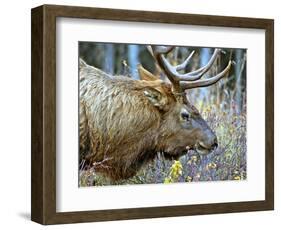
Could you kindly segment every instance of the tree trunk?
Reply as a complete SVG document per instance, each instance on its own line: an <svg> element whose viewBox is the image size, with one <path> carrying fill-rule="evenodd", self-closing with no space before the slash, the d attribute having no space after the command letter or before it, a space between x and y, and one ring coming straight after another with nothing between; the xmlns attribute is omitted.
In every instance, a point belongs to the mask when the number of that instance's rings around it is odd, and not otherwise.
<svg viewBox="0 0 281 230"><path fill-rule="evenodd" d="M114 45L112 44L106 44L105 47L105 59L103 68L107 73L112 74L114 73L114 64L115 62L114 57L115 59L114 50Z"/></svg>
<svg viewBox="0 0 281 230"><path fill-rule="evenodd" d="M139 79L137 68L137 66L139 63L139 46L137 45L128 45L128 60L130 68L131 75L133 79Z"/></svg>
<svg viewBox="0 0 281 230"><path fill-rule="evenodd" d="M242 84L241 79L243 64L243 50L241 49L237 49L236 51L235 58L235 62L237 63L235 66L236 85L235 88L236 92L235 93L235 103L236 113L240 114L241 113L242 105Z"/></svg>
<svg viewBox="0 0 281 230"><path fill-rule="evenodd" d="M201 67L207 64L211 57L211 55L210 48L201 48L200 53L200 67ZM207 88L203 88L205 87L201 88L200 89L200 99L205 101L209 102L208 98L209 98L207 94L208 91Z"/></svg>

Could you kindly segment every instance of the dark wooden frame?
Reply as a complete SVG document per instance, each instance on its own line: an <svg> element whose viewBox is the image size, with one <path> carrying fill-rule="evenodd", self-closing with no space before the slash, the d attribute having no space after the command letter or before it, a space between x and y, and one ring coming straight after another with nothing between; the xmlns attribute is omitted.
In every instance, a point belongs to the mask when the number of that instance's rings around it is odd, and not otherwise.
<svg viewBox="0 0 281 230"><path fill-rule="evenodd" d="M32 130L32 159L31 214L31 220L43 224L52 224L97 221L119 220L130 219L164 217L205 214L224 213L265 210L274 210L274 72L274 21L270 19L245 18L171 13L136 11L109 9L81 7L48 5L45 5L32 9ZM56 17L65 17L95 19L115 20L138 22L197 25L265 29L266 39L266 53L265 57L266 75L266 157L265 163L266 175L265 191L266 197L264 201L257 201L176 206L122 209L114 210L67 212L60 213L56 212L56 21Z"/></svg>

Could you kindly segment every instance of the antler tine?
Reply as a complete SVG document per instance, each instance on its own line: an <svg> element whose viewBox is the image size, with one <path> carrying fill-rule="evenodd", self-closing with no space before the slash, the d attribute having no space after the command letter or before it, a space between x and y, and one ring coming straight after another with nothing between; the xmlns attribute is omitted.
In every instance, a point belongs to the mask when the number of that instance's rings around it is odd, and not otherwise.
<svg viewBox="0 0 281 230"><path fill-rule="evenodd" d="M162 64L162 67L169 76L168 77L169 79L172 78L174 82L185 81L192 81L199 80L211 67L216 59L218 54L221 50L216 48L213 54L208 63L204 66L194 71L188 73L182 74L178 73L178 71L184 69L189 62L193 55L195 51L192 51L192 52L187 58L184 62L176 66L172 66L169 62L165 57L164 54L166 54L172 51L174 47L155 46L153 49L154 55L157 56L157 59L160 65Z"/></svg>
<svg viewBox="0 0 281 230"><path fill-rule="evenodd" d="M180 82L180 85L183 90L194 88L202 87L206 87L216 83L217 82L223 77L224 77L226 73L230 70L232 63L231 59L228 63L228 64L225 69L215 76L208 79L194 81L192 82L184 82L186 81Z"/></svg>
<svg viewBox="0 0 281 230"><path fill-rule="evenodd" d="M153 55L155 58L157 62L160 67L165 73L168 78L171 82L175 91L179 91L179 82L172 72L173 70L172 66L170 64L166 59L164 55L172 51L175 48L172 46L152 46Z"/></svg>
<svg viewBox="0 0 281 230"><path fill-rule="evenodd" d="M164 60L166 65L170 68L169 69L177 80L178 81L192 81L199 80L211 67L216 59L218 54L220 51L220 49L215 49L215 50L212 56L207 64L199 69L196 70L188 73L182 74L181 74L176 71L179 69L178 66L185 68L185 65L187 65L187 60L189 61L192 56L194 54L194 50L183 63L175 67L172 66L166 59Z"/></svg>
<svg viewBox="0 0 281 230"><path fill-rule="evenodd" d="M170 52L174 49L174 46L151 46L153 51L154 55L165 54L169 53Z"/></svg>
<svg viewBox="0 0 281 230"><path fill-rule="evenodd" d="M219 52L221 52L221 49L215 49L214 53L213 54L208 63L204 66L194 71L181 75L181 81L192 81L200 79L211 67L216 59Z"/></svg>
<svg viewBox="0 0 281 230"><path fill-rule="evenodd" d="M175 67L177 71L184 70L185 69L187 65L190 61L192 57L195 52L194 50L193 50L190 55L186 58L184 62L180 64Z"/></svg>
<svg viewBox="0 0 281 230"><path fill-rule="evenodd" d="M165 57L165 55L172 51L175 48L171 46L165 47L167 46L152 46L150 50L155 58L158 64L165 73L168 78L172 84L174 93L182 94L186 89L201 87L205 87L211 85L215 83L225 76L230 69L232 62L233 61L229 61L229 62L225 69L215 76L208 79L200 80L201 77L208 71L209 71L216 59L218 54L222 49L215 49L213 54L208 63L204 66L194 71L188 73L182 74L178 72L186 67L194 53L194 51L188 56L184 62L176 66L172 66L169 62Z"/></svg>

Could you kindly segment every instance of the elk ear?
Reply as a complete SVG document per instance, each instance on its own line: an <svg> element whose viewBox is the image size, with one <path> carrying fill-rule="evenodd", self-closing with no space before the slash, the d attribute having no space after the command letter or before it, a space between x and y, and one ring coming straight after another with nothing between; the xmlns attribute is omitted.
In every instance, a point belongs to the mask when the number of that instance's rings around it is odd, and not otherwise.
<svg viewBox="0 0 281 230"><path fill-rule="evenodd" d="M166 98L161 92L154 88L152 88L148 87L150 88L145 88L143 92L145 97L148 99L151 104L161 110L164 110L167 103L167 99Z"/></svg>
<svg viewBox="0 0 281 230"><path fill-rule="evenodd" d="M159 78L154 75L144 68L143 67L140 63L138 66L138 72L141 80L152 81L159 80Z"/></svg>

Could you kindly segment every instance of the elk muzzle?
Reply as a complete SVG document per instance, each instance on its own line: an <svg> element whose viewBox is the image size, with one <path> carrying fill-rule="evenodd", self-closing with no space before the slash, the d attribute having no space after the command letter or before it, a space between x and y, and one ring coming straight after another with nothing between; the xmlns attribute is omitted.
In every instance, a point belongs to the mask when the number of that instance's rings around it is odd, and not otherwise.
<svg viewBox="0 0 281 230"><path fill-rule="evenodd" d="M210 129L208 129L208 130L204 132L204 135L202 139L198 141L195 145L195 146L194 150L200 154L204 155L209 153L213 151L218 147L218 143L217 138L214 132Z"/></svg>

